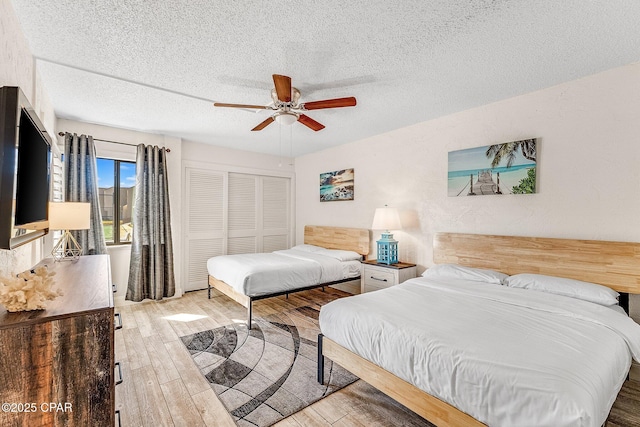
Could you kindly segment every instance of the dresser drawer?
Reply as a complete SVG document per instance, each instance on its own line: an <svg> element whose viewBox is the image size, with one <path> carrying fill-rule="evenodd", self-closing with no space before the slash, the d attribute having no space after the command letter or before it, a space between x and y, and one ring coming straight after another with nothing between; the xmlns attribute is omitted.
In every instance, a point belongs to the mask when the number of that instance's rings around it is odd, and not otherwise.
<svg viewBox="0 0 640 427"><path fill-rule="evenodd" d="M382 288L391 286L396 284L396 279L395 275L393 271L386 271L380 268L376 268L364 267L364 283L365 287L369 287Z"/></svg>

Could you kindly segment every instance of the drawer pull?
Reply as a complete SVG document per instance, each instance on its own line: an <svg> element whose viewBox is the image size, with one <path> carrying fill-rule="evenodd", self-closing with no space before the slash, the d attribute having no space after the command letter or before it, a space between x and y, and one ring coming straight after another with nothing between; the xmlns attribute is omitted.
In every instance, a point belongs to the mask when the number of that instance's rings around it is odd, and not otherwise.
<svg viewBox="0 0 640 427"><path fill-rule="evenodd" d="M120 410L115 410L115 412L117 420L117 426L120 427L121 427L121 419Z"/></svg>
<svg viewBox="0 0 640 427"><path fill-rule="evenodd" d="M373 276L370 276L371 279L379 281L385 282L389 281L387 279L383 279L377 278Z"/></svg>
<svg viewBox="0 0 640 427"><path fill-rule="evenodd" d="M121 362L116 362L115 364L114 362L114 367L117 367L118 371L118 379L119 380L115 381L115 385L121 384L123 381L123 376L122 371Z"/></svg>
<svg viewBox="0 0 640 427"><path fill-rule="evenodd" d="M114 316L114 325L115 325L114 329L117 330L122 329L123 326L121 313L115 313ZM117 319L117 323L116 321Z"/></svg>

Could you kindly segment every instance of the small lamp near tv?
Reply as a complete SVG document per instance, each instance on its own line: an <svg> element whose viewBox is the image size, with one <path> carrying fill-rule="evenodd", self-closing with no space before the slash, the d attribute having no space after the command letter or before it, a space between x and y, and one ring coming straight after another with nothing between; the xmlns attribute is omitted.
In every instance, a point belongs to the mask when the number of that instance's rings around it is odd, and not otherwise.
<svg viewBox="0 0 640 427"><path fill-rule="evenodd" d="M398 243L393 237L389 230L394 229L401 229L401 225L399 215L397 209L387 207L385 204L385 207L376 209L372 226L373 230L384 230L380 238L377 242L377 262L383 264L389 265L398 263Z"/></svg>
<svg viewBox="0 0 640 427"><path fill-rule="evenodd" d="M63 230L64 232L62 236L51 252L55 262L56 261L77 260L82 253L82 249L77 241L70 232L70 230L82 230L90 228L90 203L86 202L53 202L49 204L49 228L52 230Z"/></svg>

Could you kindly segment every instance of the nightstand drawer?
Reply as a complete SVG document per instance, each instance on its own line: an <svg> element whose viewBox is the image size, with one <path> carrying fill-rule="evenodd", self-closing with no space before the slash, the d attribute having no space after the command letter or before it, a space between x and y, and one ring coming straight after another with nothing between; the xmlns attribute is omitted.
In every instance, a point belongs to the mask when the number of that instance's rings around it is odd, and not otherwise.
<svg viewBox="0 0 640 427"><path fill-rule="evenodd" d="M392 285L396 283L395 275L393 271L384 271L379 268L370 268L364 267L364 282L365 286L380 287L387 287Z"/></svg>
<svg viewBox="0 0 640 427"><path fill-rule="evenodd" d="M390 287L396 285L416 276L416 264L403 263L391 264L392 265L379 264L374 260L362 261L361 280L361 291L362 293Z"/></svg>

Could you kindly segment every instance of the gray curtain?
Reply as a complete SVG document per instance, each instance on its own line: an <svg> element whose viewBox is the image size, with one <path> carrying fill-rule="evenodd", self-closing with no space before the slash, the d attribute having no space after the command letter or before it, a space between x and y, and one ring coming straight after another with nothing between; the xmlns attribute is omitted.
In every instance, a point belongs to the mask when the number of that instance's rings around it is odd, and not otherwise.
<svg viewBox="0 0 640 427"><path fill-rule="evenodd" d="M71 232L78 242L83 251L83 255L106 254L107 250L105 241L98 195L97 169L95 148L92 136L65 133L65 149L63 162L64 168L65 200L69 202L90 202L90 230L76 230Z"/></svg>
<svg viewBox="0 0 640 427"><path fill-rule="evenodd" d="M139 301L148 298L158 300L175 295L175 284L169 202L166 157L166 149L139 144L137 148L136 165L136 189L133 218L133 230L129 278L126 300Z"/></svg>

